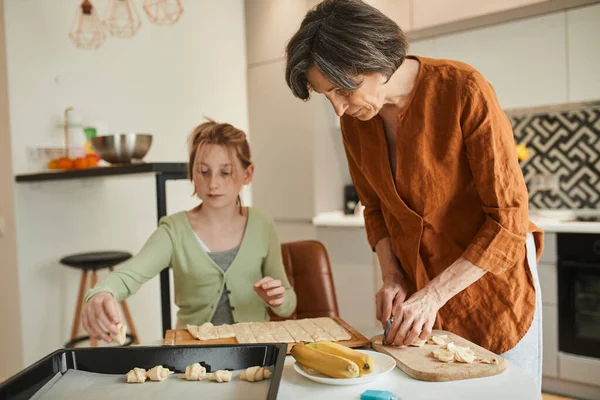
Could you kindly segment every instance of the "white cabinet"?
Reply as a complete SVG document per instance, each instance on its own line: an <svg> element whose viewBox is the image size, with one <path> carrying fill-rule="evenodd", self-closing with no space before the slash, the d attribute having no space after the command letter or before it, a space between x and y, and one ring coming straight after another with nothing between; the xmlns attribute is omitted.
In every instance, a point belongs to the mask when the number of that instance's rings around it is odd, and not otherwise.
<svg viewBox="0 0 600 400"><path fill-rule="evenodd" d="M345 321L356 328L367 327L380 327L380 324L376 324L375 301L376 288L373 255L367 240L364 228L349 228L321 227L317 230L317 239L323 243L327 249L330 260L340 315Z"/></svg>
<svg viewBox="0 0 600 400"><path fill-rule="evenodd" d="M550 232L545 232L544 237L544 247L543 252L540 259L540 263L551 264L556 264L557 260L557 234Z"/></svg>
<svg viewBox="0 0 600 400"><path fill-rule="evenodd" d="M510 0L492 1L470 0L412 0L413 14L413 22L412 29L421 29L481 16L509 10L542 2L547 0Z"/></svg>
<svg viewBox="0 0 600 400"><path fill-rule="evenodd" d="M557 264L540 263L538 266L538 273L542 295L542 301L544 305L549 305L558 306L558 292L557 269Z"/></svg>
<svg viewBox="0 0 600 400"><path fill-rule="evenodd" d="M247 48L247 62L251 65L277 59L284 57L286 43L297 30L306 12L306 2L301 0L245 0Z"/></svg>
<svg viewBox="0 0 600 400"><path fill-rule="evenodd" d="M409 31L411 28L411 2L415 0L366 0L367 3L381 11L384 14L397 23L403 31Z"/></svg>
<svg viewBox="0 0 600 400"><path fill-rule="evenodd" d="M558 358L559 360L559 364L560 378L571 381L590 385L599 386L600 382L600 360L588 357L576 356L563 353L560 353Z"/></svg>
<svg viewBox="0 0 600 400"><path fill-rule="evenodd" d="M599 41L600 35L600 4L571 10L567 12L568 40L569 90L569 101L582 101L597 100L600 96L600 68L598 68L600 61Z"/></svg>
<svg viewBox="0 0 600 400"><path fill-rule="evenodd" d="M252 188L253 204L258 207L262 207L276 219L304 221L310 221L314 215L313 155L312 129L308 123L315 112L314 103L301 101L293 96L284 79L284 61L279 61L253 67L248 69L249 109L249 135L256 169Z"/></svg>
<svg viewBox="0 0 600 400"><path fill-rule="evenodd" d="M558 378L558 307L555 305L546 305L544 304L542 308L543 341L542 374L547 377Z"/></svg>
<svg viewBox="0 0 600 400"><path fill-rule="evenodd" d="M501 105L504 109L511 108L536 106L548 104L559 104L567 102L567 81L565 25L564 13L557 13L473 30L445 36L435 39L435 57L445 58L463 61L478 69L494 87ZM515 62L515 60L527 60L523 62Z"/></svg>

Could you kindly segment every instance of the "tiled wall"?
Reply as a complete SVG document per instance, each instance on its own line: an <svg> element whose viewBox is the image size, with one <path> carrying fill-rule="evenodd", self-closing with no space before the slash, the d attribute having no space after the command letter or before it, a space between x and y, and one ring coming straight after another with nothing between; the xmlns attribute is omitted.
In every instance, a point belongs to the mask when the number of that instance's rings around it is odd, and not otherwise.
<svg viewBox="0 0 600 400"><path fill-rule="evenodd" d="M529 159L520 162L529 191L531 208L567 209L590 209L600 207L600 102L584 104L578 107L570 106L564 109L555 109L550 111L508 116L512 122L516 143L526 143L529 150Z"/></svg>

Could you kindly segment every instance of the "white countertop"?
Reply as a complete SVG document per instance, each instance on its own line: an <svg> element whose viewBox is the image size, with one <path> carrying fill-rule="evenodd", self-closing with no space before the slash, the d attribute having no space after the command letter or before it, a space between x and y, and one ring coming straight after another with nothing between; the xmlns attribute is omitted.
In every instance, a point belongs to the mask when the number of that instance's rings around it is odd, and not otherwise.
<svg viewBox="0 0 600 400"><path fill-rule="evenodd" d="M373 382L352 386L333 386L314 382L302 376L294 370L293 365L295 360L289 355L286 360L278 395L278 399L310 400L327 399L360 399L360 394L367 390L388 390L403 400L431 400L435 399L454 400L482 400L537 400L541 399L541 394L536 392L535 385L522 369L513 364L509 363L507 370L496 376L448 382L427 382L413 379L397 368ZM381 333L381 329L373 328L357 328L361 333L369 338Z"/></svg>
<svg viewBox="0 0 600 400"><path fill-rule="evenodd" d="M600 233L600 222L583 222L563 220L549 217L531 216L531 219L535 224L546 232L561 232L584 233ZM341 227L360 228L364 227L364 220L362 216L348 215L344 215L342 211L333 211L319 214L313 218L313 225L320 227Z"/></svg>
<svg viewBox="0 0 600 400"><path fill-rule="evenodd" d="M506 371L496 376L448 382L429 382L421 381L411 378L397 367L377 380L368 383L348 386L335 386L313 382L296 372L293 367L295 360L287 355L278 393L278 400L333 400L337 399L352 400L359 400L362 393L367 390L388 390L403 400L432 400L436 399L453 400L541 400L541 394L536 392L534 383L521 368L509 362ZM359 328L357 328L367 339L382 333L381 329L373 327ZM162 341L140 344L147 346L162 346Z"/></svg>

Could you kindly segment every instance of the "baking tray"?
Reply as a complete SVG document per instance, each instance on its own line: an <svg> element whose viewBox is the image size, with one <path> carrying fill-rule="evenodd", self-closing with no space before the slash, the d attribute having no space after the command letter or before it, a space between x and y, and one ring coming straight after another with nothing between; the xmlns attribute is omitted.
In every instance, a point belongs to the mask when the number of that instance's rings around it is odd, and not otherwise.
<svg viewBox="0 0 600 400"><path fill-rule="evenodd" d="M253 397L260 399L272 400L276 399L282 375L286 352L286 344L239 344L233 345L191 346L169 346L151 347L143 346L67 349L57 350L0 384L0 399L18 400L34 398L45 398L43 393L53 393L46 398L73 398L67 394L58 396L54 392L61 387L61 380L75 379L80 384L88 380L91 386L95 378L101 389L106 381L107 389L111 385L126 393L103 392L104 398L126 395L136 395L140 398L155 398L168 399L182 396L181 390L187 390L193 395L197 396L201 394L203 399L210 398L245 398L238 396L235 392L248 394L249 389L257 394L262 385L263 395ZM234 370L233 380L228 383L202 382L190 382L178 379L187 366L199 362L206 367L207 372L223 369ZM165 381L136 384L126 384L124 375L134 367L149 369L160 364L176 372ZM272 371L272 376L264 381L251 383L239 380L241 370L255 365L268 366ZM84 398L93 398L93 389L90 385ZM167 385L176 386L177 392L170 390Z"/></svg>

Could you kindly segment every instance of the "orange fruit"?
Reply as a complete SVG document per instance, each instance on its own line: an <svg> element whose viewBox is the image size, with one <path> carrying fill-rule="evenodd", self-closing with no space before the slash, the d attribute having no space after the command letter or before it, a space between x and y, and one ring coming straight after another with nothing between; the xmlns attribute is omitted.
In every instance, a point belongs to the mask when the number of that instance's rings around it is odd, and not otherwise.
<svg viewBox="0 0 600 400"><path fill-rule="evenodd" d="M99 158L97 155L93 154L88 154L86 157L88 164L89 167L96 166L97 166L99 159Z"/></svg>
<svg viewBox="0 0 600 400"><path fill-rule="evenodd" d="M87 169L89 165L88 160L87 158L83 157L77 157L73 162L73 167L76 169Z"/></svg>
<svg viewBox="0 0 600 400"><path fill-rule="evenodd" d="M49 161L48 166L47 164L48 169L53 170L59 169L59 164L58 166L59 159L53 159Z"/></svg>
<svg viewBox="0 0 600 400"><path fill-rule="evenodd" d="M66 170L74 168L73 167L73 161L70 159L66 157L63 157L58 160L58 168Z"/></svg>

